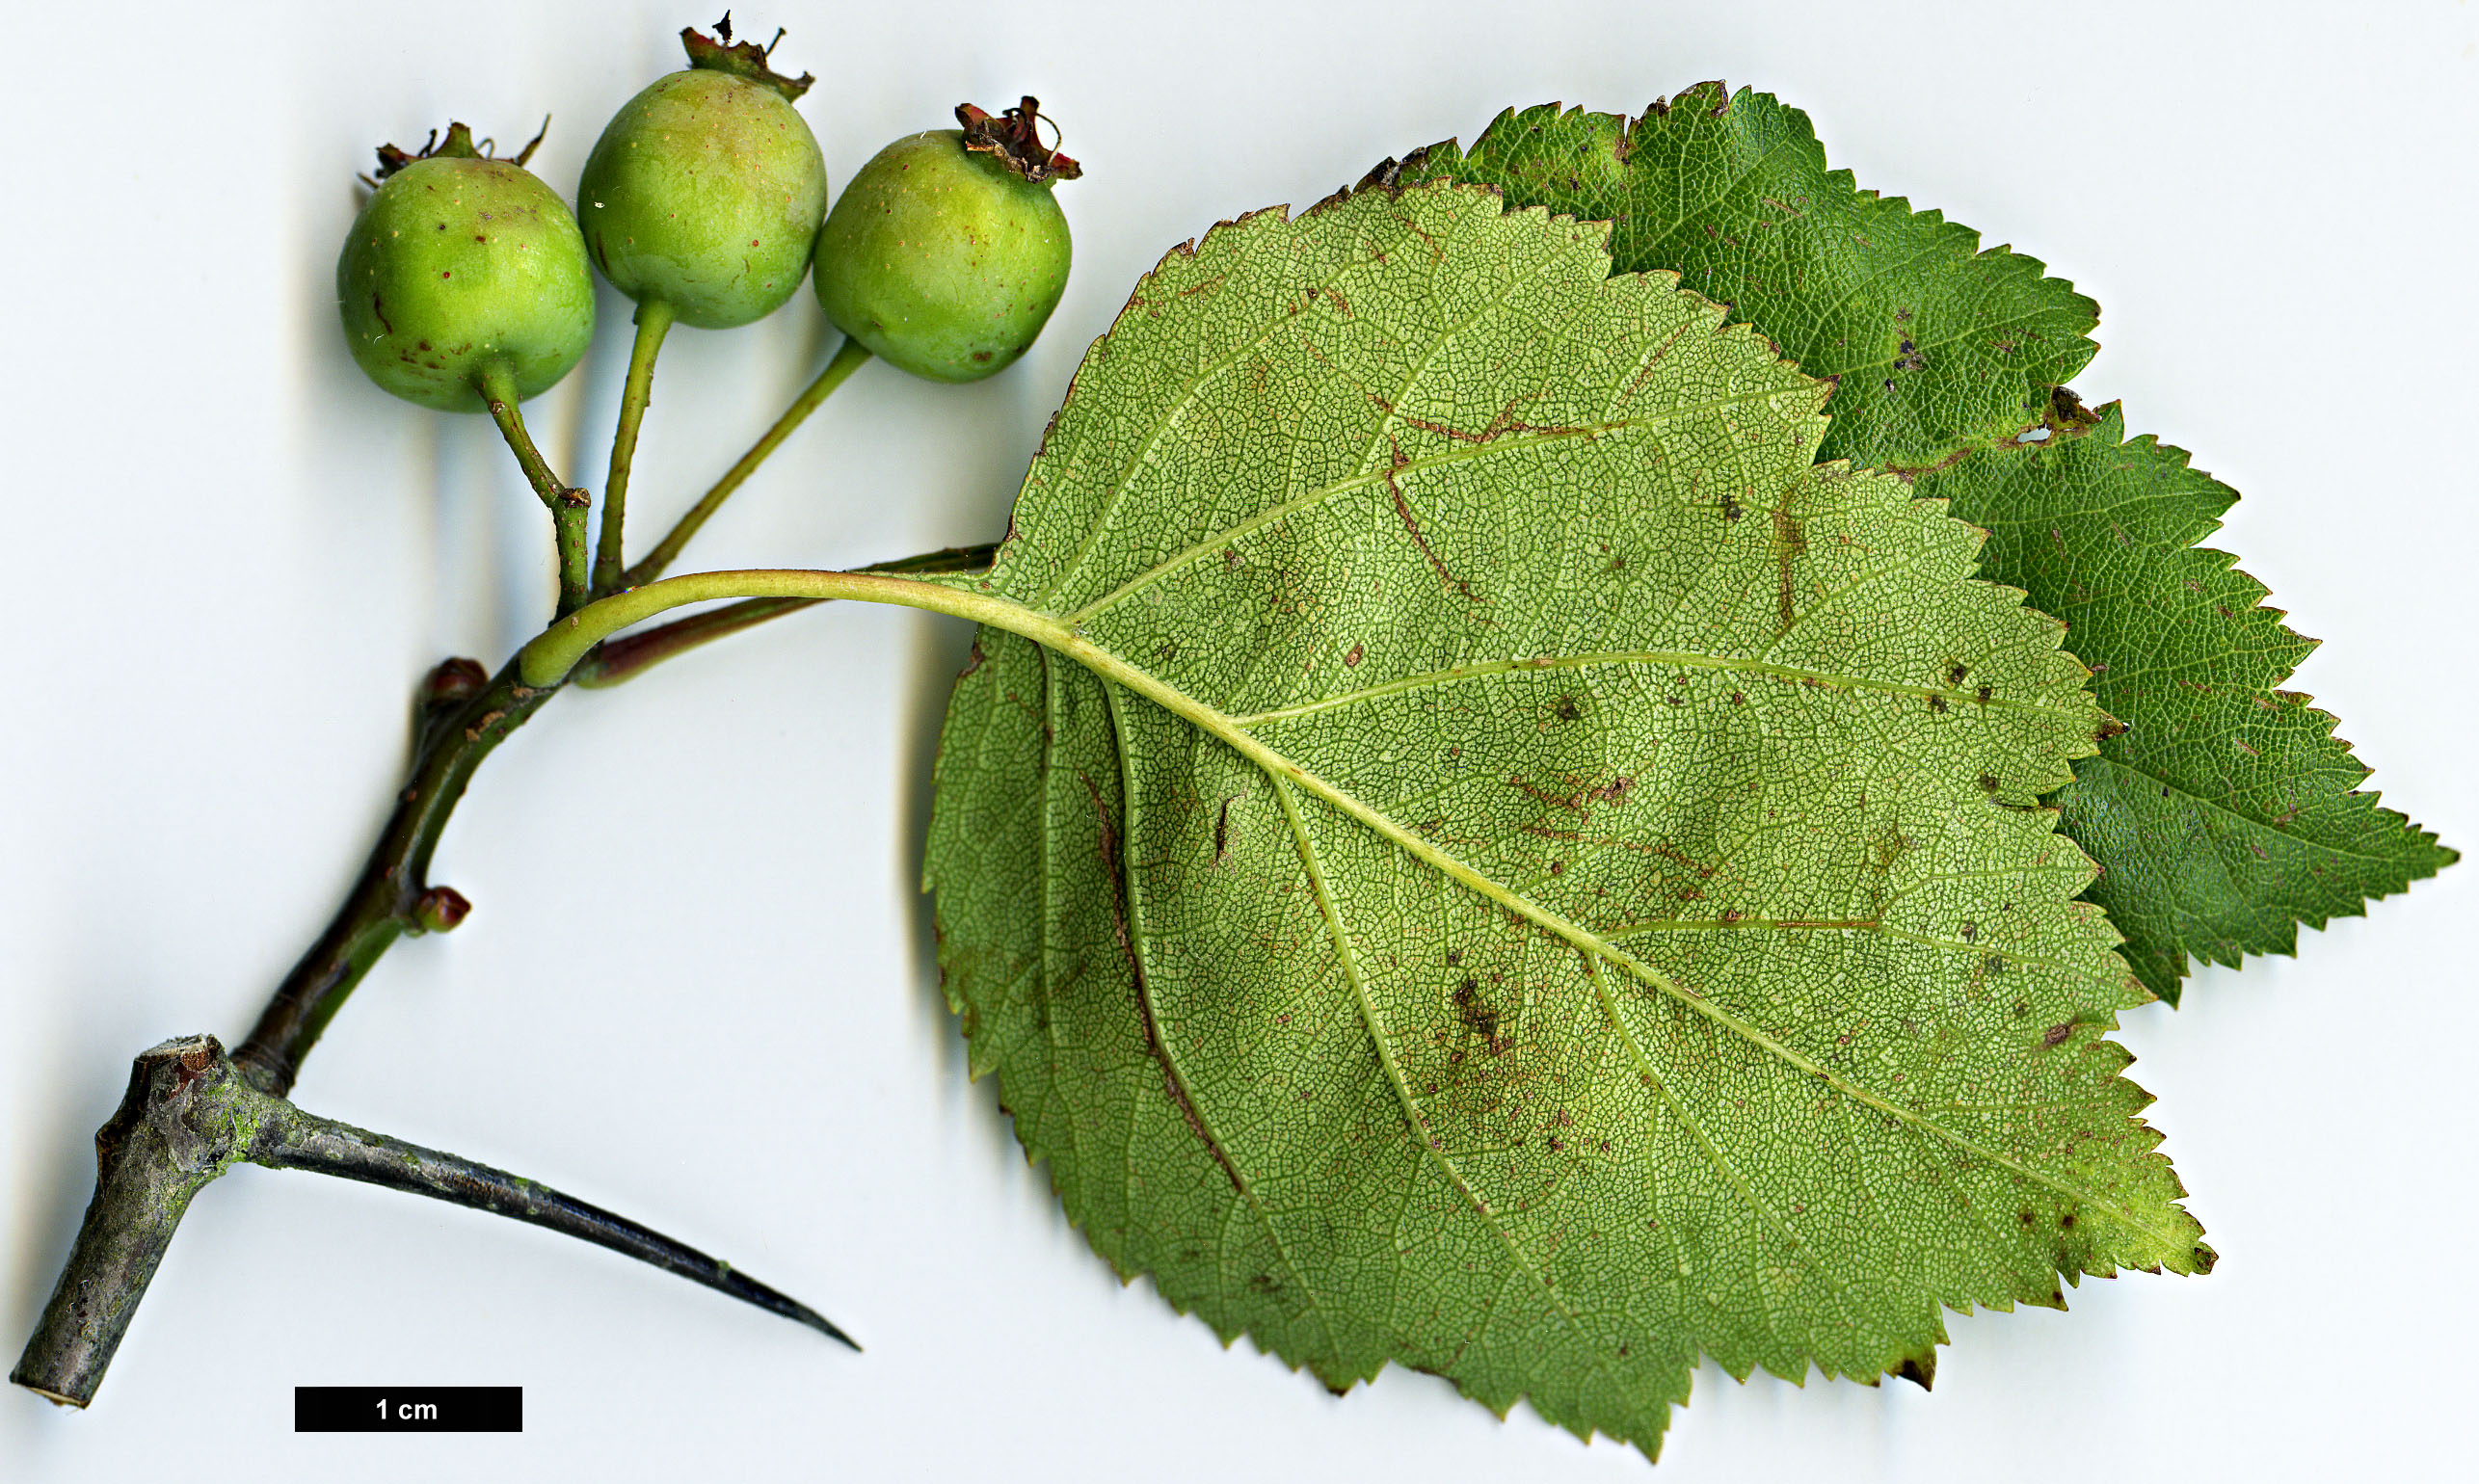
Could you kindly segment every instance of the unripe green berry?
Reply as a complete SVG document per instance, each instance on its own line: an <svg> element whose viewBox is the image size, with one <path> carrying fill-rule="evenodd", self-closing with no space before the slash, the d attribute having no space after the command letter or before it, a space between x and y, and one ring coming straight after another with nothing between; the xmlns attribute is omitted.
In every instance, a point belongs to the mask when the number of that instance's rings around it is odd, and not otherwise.
<svg viewBox="0 0 2479 1484"><path fill-rule="evenodd" d="M818 234L813 287L830 319L860 344L899 368L932 380L960 384L991 375L1014 362L1034 341L1063 293L1071 263L1070 233L1051 185L1081 173L1077 163L1039 146L1034 136L1035 99L996 119L969 106L957 110L966 129L933 131L898 140L870 160L848 185Z"/></svg>
<svg viewBox="0 0 2479 1484"><path fill-rule="evenodd" d="M576 211L595 263L621 293L640 303L662 302L680 323L711 330L744 325L774 311L795 292L806 271L829 188L816 138L791 104L811 81L783 79L765 68L763 51L749 43L725 48L691 30L681 33L693 66L656 81L622 107L600 137L583 170Z"/></svg>
<svg viewBox="0 0 2479 1484"><path fill-rule="evenodd" d="M441 411L484 411L474 380L488 368L504 368L521 400L548 388L575 364L592 339L595 300L582 239L565 202L517 160L487 159L474 151L465 125L453 124L445 146L418 159L382 149L388 172L358 215L337 262L336 282L342 322L354 359L378 385L399 397Z"/></svg>

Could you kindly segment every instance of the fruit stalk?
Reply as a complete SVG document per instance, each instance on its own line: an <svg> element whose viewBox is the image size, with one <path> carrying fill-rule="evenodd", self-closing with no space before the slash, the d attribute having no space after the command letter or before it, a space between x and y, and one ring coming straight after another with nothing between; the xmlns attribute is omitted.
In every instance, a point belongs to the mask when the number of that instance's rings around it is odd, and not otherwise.
<svg viewBox="0 0 2479 1484"><path fill-rule="evenodd" d="M602 516L591 584L593 596L606 596L623 586L626 501L640 427L651 399L651 384L655 359L676 316L666 301L649 300L640 305L635 316L636 331L606 478Z"/></svg>
<svg viewBox="0 0 2479 1484"><path fill-rule="evenodd" d="M658 577L718 509L804 420L872 356L870 350L848 337L811 385L802 392L773 425L691 509L641 562L624 571L617 588L638 587Z"/></svg>
<svg viewBox="0 0 2479 1484"><path fill-rule="evenodd" d="M519 463L530 486L553 517L561 586L557 613L563 617L592 600L587 542L592 498L585 490L569 487L558 478L530 437L519 409L515 384L505 366L493 364L477 373L474 381L488 411Z"/></svg>

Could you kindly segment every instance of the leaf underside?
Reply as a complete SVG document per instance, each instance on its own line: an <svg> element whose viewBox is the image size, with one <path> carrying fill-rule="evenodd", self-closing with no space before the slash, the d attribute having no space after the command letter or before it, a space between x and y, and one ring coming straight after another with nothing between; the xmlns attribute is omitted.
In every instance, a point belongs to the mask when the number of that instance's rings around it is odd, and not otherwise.
<svg viewBox="0 0 2479 1484"><path fill-rule="evenodd" d="M1633 120L1550 105L1503 113L1466 152L1452 142L1413 152L1388 178L1466 181L1499 188L1510 205L1612 221L1618 271L1677 270L1685 286L1722 302L1810 374L1837 379L1822 457L1917 475L1920 491L1953 498L1955 515L1994 531L1981 570L2070 624L2069 648L2100 676L2100 702L2127 727L2061 796L2065 831L2103 867L2088 897L2107 908L2146 986L2174 1002L2189 958L2234 965L2245 952L2293 951L2298 921L2319 925L2451 863L2456 854L2354 787L2368 772L2304 699L2277 689L2312 644L2289 633L2226 554L2193 549L2236 495L2145 439L2119 453L2070 454L2091 419L2052 391L2089 362L2098 307L2025 255L1981 248L1975 230L1858 188L1849 172L1829 172L1806 116L1768 95L1707 82ZM2054 455L2015 441L2037 428L2058 440Z"/></svg>
<svg viewBox="0 0 2479 1484"><path fill-rule="evenodd" d="M1738 1374L1928 1375L1945 1307L2061 1304L2060 1275L2210 1265L2109 1029L2142 994L2083 889L2092 868L2038 805L2105 724L2055 623L1972 573L1979 535L1890 477L1812 465L1826 390L1667 275L1609 277L1605 226L1503 209L1489 192L1435 187L1343 196L1299 218L1249 216L1165 258L1086 358L1020 495L1010 538L980 589L1026 615L981 630L945 724L929 848L947 996L1071 1216L1117 1269L1340 1389L1396 1363L1446 1375L1475 1399L1654 1449L1700 1352Z"/></svg>

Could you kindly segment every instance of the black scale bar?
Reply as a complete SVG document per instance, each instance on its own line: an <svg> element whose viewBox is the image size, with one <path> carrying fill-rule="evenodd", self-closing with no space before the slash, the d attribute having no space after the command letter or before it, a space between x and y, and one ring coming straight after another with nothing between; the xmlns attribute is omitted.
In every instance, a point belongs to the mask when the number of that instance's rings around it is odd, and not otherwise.
<svg viewBox="0 0 2479 1484"><path fill-rule="evenodd" d="M519 1387L296 1387L295 1391L295 1432L468 1433L522 1431L522 1389Z"/></svg>

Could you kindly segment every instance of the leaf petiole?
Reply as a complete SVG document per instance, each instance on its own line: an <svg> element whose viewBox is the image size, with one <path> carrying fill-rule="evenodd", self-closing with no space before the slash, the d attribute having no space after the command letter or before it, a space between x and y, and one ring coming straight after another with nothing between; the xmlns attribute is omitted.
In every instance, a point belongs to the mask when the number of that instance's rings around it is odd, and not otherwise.
<svg viewBox="0 0 2479 1484"><path fill-rule="evenodd" d="M819 405L870 358L871 352L848 337L817 377L791 404L773 426L721 477L644 559L620 574L612 590L639 587L655 580L680 553L699 529Z"/></svg>
<svg viewBox="0 0 2479 1484"><path fill-rule="evenodd" d="M651 384L655 360L675 315L670 305L661 300L651 300L639 305L635 317L636 332L606 478L603 513L590 588L595 596L605 596L623 586L626 498L641 424L651 399Z"/></svg>
<svg viewBox="0 0 2479 1484"><path fill-rule="evenodd" d="M1064 624L1015 602L942 583L884 573L788 570L745 570L695 573L630 588L561 618L520 650L514 662L517 679L527 686L543 690L562 684L598 644L623 629L673 608L703 601L741 598L852 599L925 609L1006 628L1056 649L1071 648L1074 635Z"/></svg>
<svg viewBox="0 0 2479 1484"><path fill-rule="evenodd" d="M681 619L645 632L609 640L598 646L578 665L571 678L584 688L607 688L634 678L664 660L790 613L813 606L825 599L807 597L756 597ZM995 558L995 543L939 551L874 565L861 570L895 574L938 574L985 571Z"/></svg>

